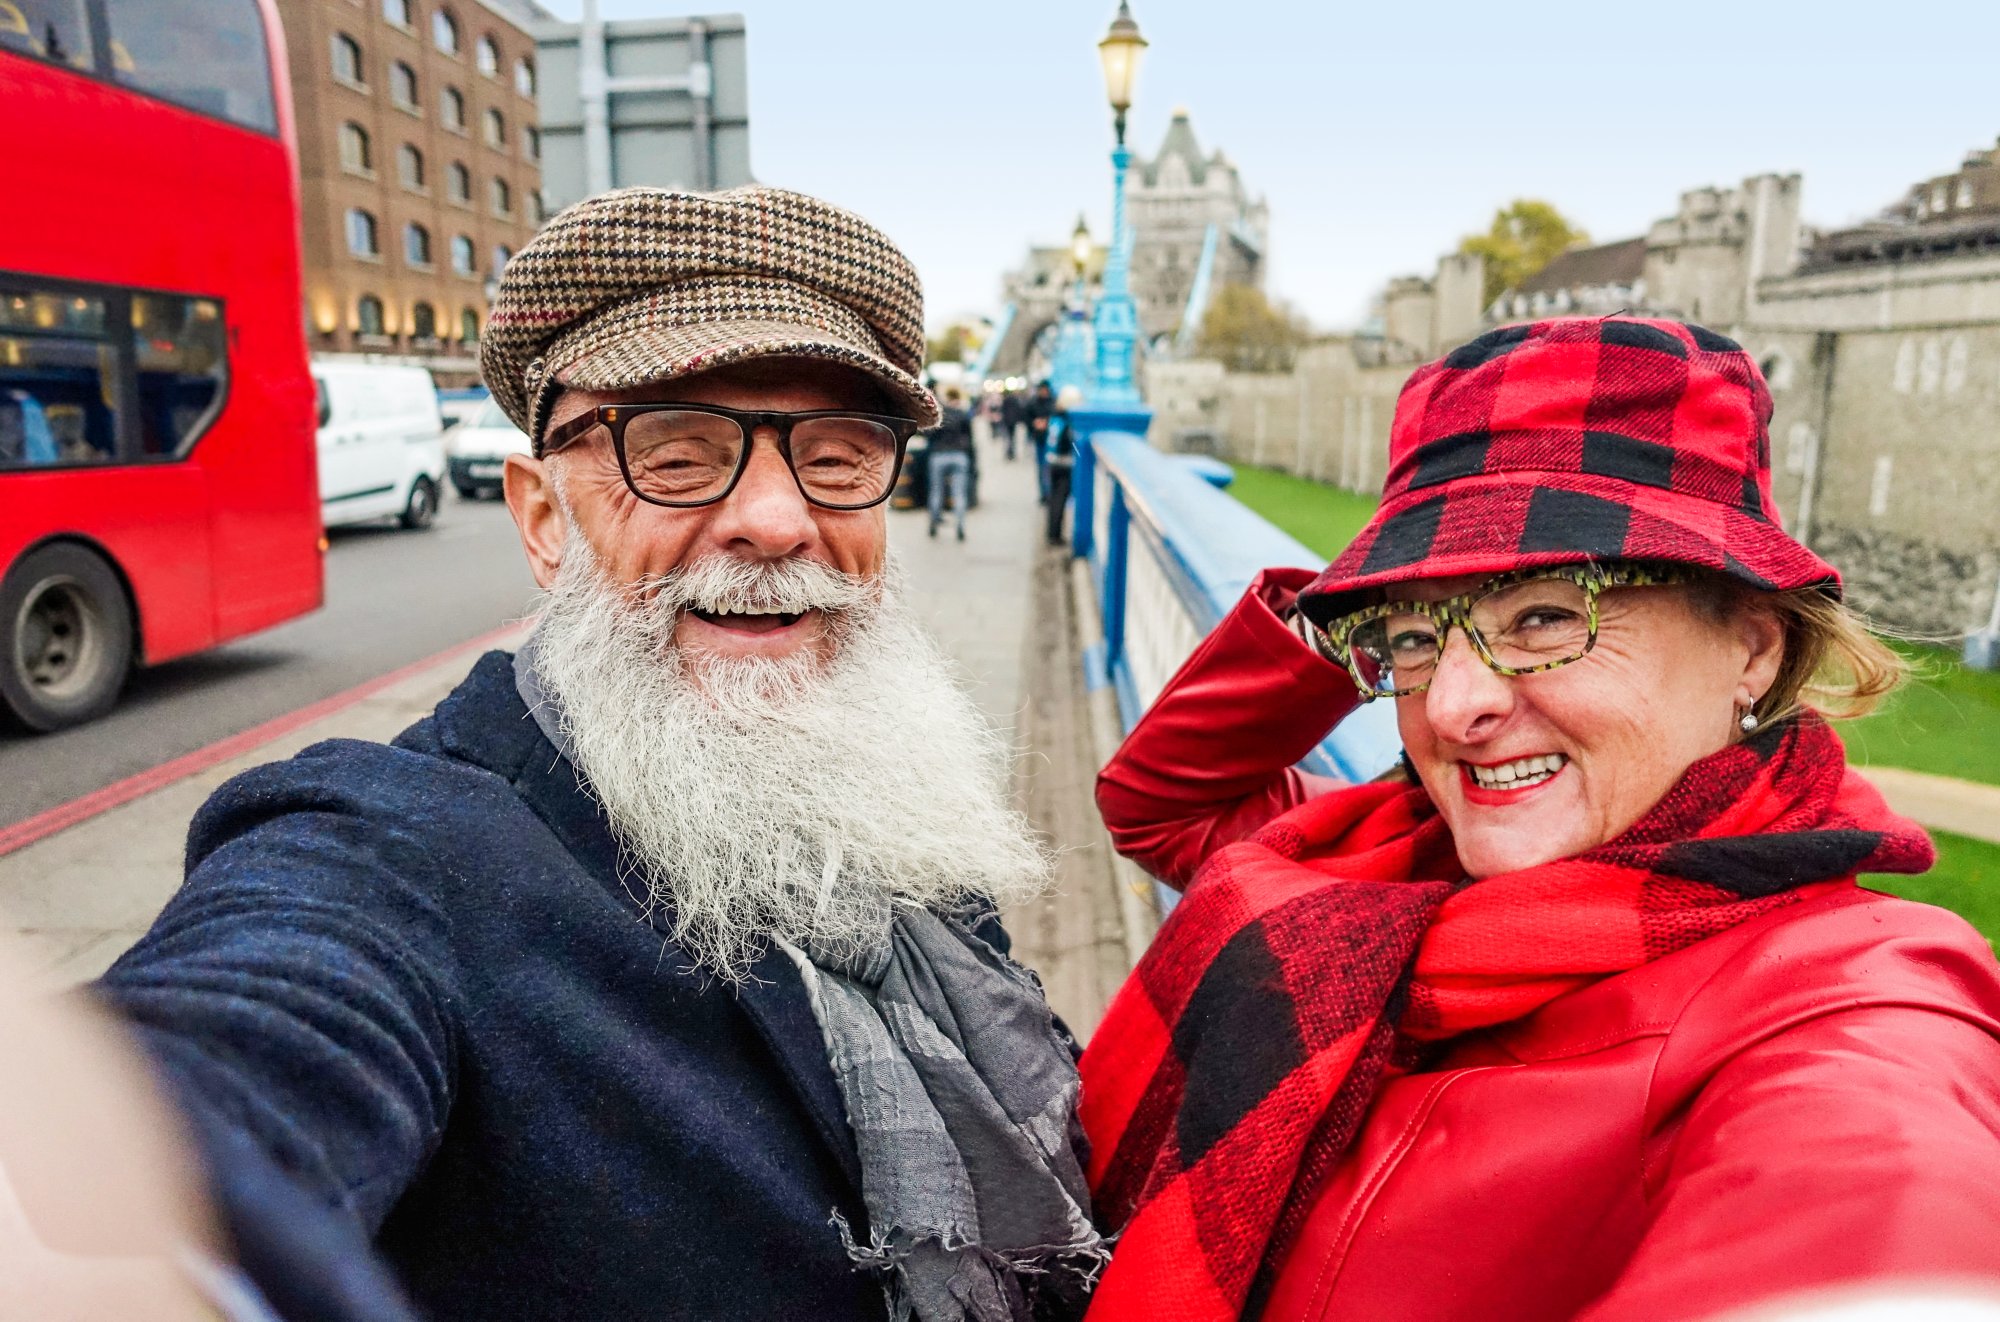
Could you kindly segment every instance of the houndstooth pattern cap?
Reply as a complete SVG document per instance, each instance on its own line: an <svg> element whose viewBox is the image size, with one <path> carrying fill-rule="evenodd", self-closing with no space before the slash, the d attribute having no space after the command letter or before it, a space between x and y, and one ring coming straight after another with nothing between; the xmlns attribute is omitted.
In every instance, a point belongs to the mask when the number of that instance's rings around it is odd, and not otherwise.
<svg viewBox="0 0 2000 1322"><path fill-rule="evenodd" d="M847 364L876 379L903 413L930 427L940 418L935 400L916 378L924 359L921 283L911 262L881 231L853 214L805 194L751 185L714 194L634 187L601 194L565 209L510 261L502 275L480 352L483 377L502 409L532 440L538 456L550 402L559 386L608 391L650 384L758 357L807 357Z"/></svg>

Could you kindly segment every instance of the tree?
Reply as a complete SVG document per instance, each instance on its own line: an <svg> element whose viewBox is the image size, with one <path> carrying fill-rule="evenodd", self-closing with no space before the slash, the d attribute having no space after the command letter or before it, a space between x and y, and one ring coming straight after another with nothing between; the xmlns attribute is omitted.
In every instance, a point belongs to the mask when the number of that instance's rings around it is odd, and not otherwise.
<svg viewBox="0 0 2000 1322"><path fill-rule="evenodd" d="M944 333L927 339L927 362L963 362L969 348L967 329L962 323L946 327Z"/></svg>
<svg viewBox="0 0 2000 1322"><path fill-rule="evenodd" d="M1590 242L1587 234L1567 220L1551 203L1533 199L1518 199L1496 212L1487 233L1467 236L1460 244L1460 253L1481 256L1485 262L1484 301L1489 305L1503 293L1529 280L1563 252Z"/></svg>
<svg viewBox="0 0 2000 1322"><path fill-rule="evenodd" d="M1219 360L1230 370L1248 372L1271 372L1289 370L1310 332L1301 317L1288 307L1272 304L1260 289L1250 285L1224 285L1213 294L1202 320L1198 350L1203 356Z"/></svg>

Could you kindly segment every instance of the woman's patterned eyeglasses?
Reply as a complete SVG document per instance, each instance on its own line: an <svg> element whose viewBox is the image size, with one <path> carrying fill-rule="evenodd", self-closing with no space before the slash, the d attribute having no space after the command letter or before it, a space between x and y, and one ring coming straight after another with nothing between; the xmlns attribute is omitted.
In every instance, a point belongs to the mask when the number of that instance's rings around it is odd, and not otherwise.
<svg viewBox="0 0 2000 1322"><path fill-rule="evenodd" d="M1599 595L1606 589L1684 583L1692 576L1672 566L1590 565L1519 570L1496 576L1472 591L1438 601L1391 601L1356 610L1312 631L1316 648L1348 670L1365 700L1421 694L1429 687L1452 626L1462 628L1479 659L1499 675L1516 676L1547 671L1580 659L1594 649L1599 627Z"/></svg>

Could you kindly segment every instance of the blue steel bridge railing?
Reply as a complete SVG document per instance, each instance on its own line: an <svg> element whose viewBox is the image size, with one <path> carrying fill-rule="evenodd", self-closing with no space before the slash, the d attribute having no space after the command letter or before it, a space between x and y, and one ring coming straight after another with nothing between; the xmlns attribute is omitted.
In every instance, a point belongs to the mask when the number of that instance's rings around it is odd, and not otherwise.
<svg viewBox="0 0 2000 1322"><path fill-rule="evenodd" d="M1227 474L1215 461L1161 453L1137 435L1103 429L1079 439L1073 483L1074 553L1089 560L1101 612L1102 642L1086 660L1090 682L1112 684L1122 725L1128 732L1209 630L1231 609L1260 570L1275 566L1322 567L1323 559L1219 488L1213 479ZM1363 704L1334 730L1301 765L1307 769L1359 782L1380 774L1396 761L1400 745L1390 702Z"/></svg>

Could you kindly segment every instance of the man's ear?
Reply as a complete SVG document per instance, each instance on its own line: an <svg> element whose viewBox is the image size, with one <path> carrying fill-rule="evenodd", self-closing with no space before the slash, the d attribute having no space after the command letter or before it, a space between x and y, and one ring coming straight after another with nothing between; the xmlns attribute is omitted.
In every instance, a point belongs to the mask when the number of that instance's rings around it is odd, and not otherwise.
<svg viewBox="0 0 2000 1322"><path fill-rule="evenodd" d="M555 475L550 466L551 460L516 454L507 456L503 477L504 497L516 524L532 574L539 586L546 591L554 585L568 531L568 520L555 488Z"/></svg>

